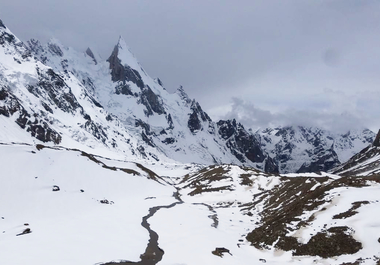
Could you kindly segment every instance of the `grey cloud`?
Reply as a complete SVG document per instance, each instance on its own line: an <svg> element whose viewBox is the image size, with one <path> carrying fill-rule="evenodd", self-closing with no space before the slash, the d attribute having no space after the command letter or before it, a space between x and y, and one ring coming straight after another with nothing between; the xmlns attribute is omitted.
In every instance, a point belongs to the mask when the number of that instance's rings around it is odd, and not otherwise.
<svg viewBox="0 0 380 265"><path fill-rule="evenodd" d="M224 119L234 119L234 118L248 128L255 130L262 128L281 126L296 126L317 127L332 131L344 133L350 130L358 130L366 128L369 118L344 110L341 112L334 112L321 109L302 110L298 109L287 109L279 113L273 112L256 107L253 103L237 98L233 98L232 101L231 110L219 118Z"/></svg>

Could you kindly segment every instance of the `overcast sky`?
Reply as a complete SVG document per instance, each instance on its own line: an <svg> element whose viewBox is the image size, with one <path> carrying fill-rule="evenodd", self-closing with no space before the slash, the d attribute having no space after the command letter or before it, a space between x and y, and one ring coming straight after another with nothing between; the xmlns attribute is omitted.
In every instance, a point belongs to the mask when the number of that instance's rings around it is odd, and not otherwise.
<svg viewBox="0 0 380 265"><path fill-rule="evenodd" d="M377 131L380 125L380 1L374 0L317 0L254 0L212 0L173 1L161 0L66 0L62 1L40 0L0 0L0 18L23 42L33 37L45 42L51 37L56 37L65 45L84 51L88 46L92 47L106 60L121 34L142 65L152 77L160 77L169 91L173 91L181 84L191 97L197 99L208 113L215 119L235 117L249 127L253 128L287 124L314 125L339 131L364 127Z"/></svg>

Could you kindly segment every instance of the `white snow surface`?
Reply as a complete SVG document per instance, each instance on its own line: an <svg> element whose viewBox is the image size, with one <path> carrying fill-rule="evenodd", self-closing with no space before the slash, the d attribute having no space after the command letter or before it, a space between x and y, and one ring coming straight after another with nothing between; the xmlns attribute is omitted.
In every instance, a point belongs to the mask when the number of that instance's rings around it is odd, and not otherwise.
<svg viewBox="0 0 380 265"><path fill-rule="evenodd" d="M142 216L146 215L151 206L170 204L176 200L171 196L175 189L148 179L145 173L129 163L115 162L103 160L106 165L112 166L116 164L121 167L137 170L141 176L126 173L119 170L114 171L103 167L77 152L59 148L54 149L46 148L39 151L33 146L23 145L0 145L0 154L2 171L0 181L0 264L93 264L115 260L127 259L138 262L140 254L144 252L148 239L148 232L140 225ZM25 235L15 236L28 227L33 232ZM98 201L108 199L113 204L103 204ZM60 191L51 191L54 185L59 186Z"/></svg>
<svg viewBox="0 0 380 265"><path fill-rule="evenodd" d="M360 188L335 188L327 195L333 201L320 205L319 210L306 213L300 219L306 219L313 213L317 218L307 227L293 233L301 242L305 242L314 234L323 229L339 225L347 225L353 228L355 238L363 243L363 249L356 254L327 259L316 257L295 257L289 252L279 251L272 247L267 250L261 250L251 247L245 236L259 225L261 208L260 204L252 211L253 215L248 216L240 205L251 202L254 195L274 188L281 183L281 176L273 176L251 169L229 165L221 166L225 171L223 180L210 181L198 177L199 165L193 164L140 162L147 168L152 170L164 179L160 183L148 178L148 174L132 161L115 160L104 157L95 157L101 164L95 162L80 152L60 147L48 147L38 150L34 145L10 144L0 144L1 165L0 190L0 264L71 264L98 264L106 262L123 260L138 261L146 246L149 239L147 231L141 226L141 221L151 207L169 205L177 201L172 194L179 189L183 203L168 209L159 209L148 221L152 228L159 236L159 245L165 252L162 260L158 264L172 265L183 264L261 264L264 258L267 264L339 264L361 258L367 258L363 264L375 264L373 257L380 255L377 243L380 224L379 200L378 196L380 185L368 181L369 186ZM335 215L348 210L353 202L366 200L370 203L359 207L357 215L344 219L331 219ZM215 190L191 196L192 186L187 186L192 181L197 181ZM226 253L221 258L210 253L218 247L227 248L232 255ZM247 175L252 184L241 185L241 175ZM15 236L30 227L32 233ZM136 170L140 175L125 172L120 169ZM51 191L54 185L58 185L61 191ZM110 200L110 204L99 203L105 199ZM227 186L231 189L217 189ZM115 167L116 171L105 167Z"/></svg>

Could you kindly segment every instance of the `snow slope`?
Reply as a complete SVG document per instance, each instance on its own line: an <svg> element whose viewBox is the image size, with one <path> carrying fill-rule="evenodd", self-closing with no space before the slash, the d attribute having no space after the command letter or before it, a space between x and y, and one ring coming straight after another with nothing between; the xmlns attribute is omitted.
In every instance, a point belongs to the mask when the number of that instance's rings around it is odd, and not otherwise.
<svg viewBox="0 0 380 265"><path fill-rule="evenodd" d="M38 151L35 146L23 145L0 145L1 166L2 170L0 181L0 245L1 251L0 264L91 264L126 259L133 261L139 260L139 255L144 252L148 238L146 230L140 225L142 216L146 215L151 206L170 204L176 200L171 196L175 189L168 185L164 185L150 179L148 174L132 163L114 161L98 158L109 167L118 167L135 171L137 173L127 173L121 170L112 170L97 163L79 151L72 151L62 148L44 148ZM23 235L15 236L30 227L32 233ZM60 191L51 191L54 185L59 186ZM99 203L106 198L111 204Z"/></svg>
<svg viewBox="0 0 380 265"><path fill-rule="evenodd" d="M0 179L0 230L1 264L107 264L111 261L122 264L124 260L138 262L147 245L149 239L147 231L141 226L141 219L148 214L150 208L174 205L170 208L160 208L148 221L151 229L157 233L159 247L164 251L162 259L158 264L262 264L341 264L345 262L354 262L362 258L361 264L377 264L380 254L377 241L380 224L375 217L380 215L378 204L379 178L342 178L329 174L313 174L271 175L252 169L230 165L212 166L201 169L196 165L149 163L138 163L111 159L61 147L50 147L15 144L0 144L2 173ZM337 235L360 249L349 249L349 254L339 253L326 256L322 253L298 254L302 249L298 245L286 250L278 242L288 237L294 238L299 245L306 245L315 240L324 244L314 237L329 232L334 241ZM268 238L278 238L267 244L265 237L254 241L250 238L266 227ZM328 249L344 249L341 243L333 241ZM213 254L217 248L224 248L230 253L223 253L222 257ZM327 231L347 227L343 235ZM20 235L27 228L32 232ZM54 186L58 186L60 191L53 191ZM272 224L278 227L272 230ZM180 197L175 196L178 190Z"/></svg>
<svg viewBox="0 0 380 265"><path fill-rule="evenodd" d="M343 178L330 174L294 174L281 176L273 176L250 169L227 165L205 168L196 173L186 175L178 185L184 204L172 209L159 212L152 219L152 225L161 236L160 242L166 253L161 264L338 264L360 262L360 264L378 264L380 260L379 241L379 231L380 223L376 217L380 216L378 194L380 187L380 178ZM223 257L214 256L209 254L218 247L223 247L229 250L232 255L225 253ZM163 220L167 220L175 233L167 230L163 224ZM264 233L260 237L260 230ZM287 242L284 246L281 242Z"/></svg>

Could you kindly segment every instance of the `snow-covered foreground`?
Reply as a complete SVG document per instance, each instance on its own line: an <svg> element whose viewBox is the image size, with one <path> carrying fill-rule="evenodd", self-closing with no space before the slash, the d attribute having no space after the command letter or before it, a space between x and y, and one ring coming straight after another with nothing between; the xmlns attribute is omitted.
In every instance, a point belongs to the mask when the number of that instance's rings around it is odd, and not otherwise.
<svg viewBox="0 0 380 265"><path fill-rule="evenodd" d="M211 166L187 177L178 185L184 203L172 209L159 211L151 220L152 227L160 236L160 246L166 251L161 264L165 265L184 264L340 264L380 264L380 218L379 197L380 187L379 180L340 180L338 176L324 173L320 175L316 174L273 176L251 169L228 165ZM317 246L309 246L323 249L316 255L293 254L301 251L291 247L289 251L280 250L276 245L279 241L280 237L271 245L265 245L261 248L254 248L245 236L252 231L267 225L266 218L276 218L277 213L280 217L283 211L293 208L297 211L297 196L304 210L299 214L295 214L291 222L285 224L287 232L286 236L296 238L300 245L315 241ZM344 246L339 240L329 242L329 237L333 238L334 233L329 231L339 230L339 227L347 227L347 240L354 239L362 244L362 248L352 254L342 254ZM212 251L220 247L228 249L231 254L225 253L223 257L211 255ZM319 241L317 234L328 231L326 237ZM266 216L269 210L274 212L273 216ZM311 196L311 200L304 200L304 196ZM251 208L252 201L258 202ZM290 185L295 190L289 190ZM299 186L292 184L299 182ZM289 212L290 217L294 212ZM275 205L276 209L271 209Z"/></svg>
<svg viewBox="0 0 380 265"><path fill-rule="evenodd" d="M253 169L229 165L212 166L199 170L199 166L192 164L163 164L159 163L141 164L98 157L77 150L17 144L0 144L1 169L0 182L0 264L64 264L77 265L127 261L139 262L149 242L149 233L141 224L143 217L148 215L150 208L177 204L170 208L161 208L147 220L151 229L158 234L159 247L165 251L159 265L214 264L341 264L358 261L362 264L378 264L380 255L380 216L379 199L380 184L378 179L368 180L364 179L341 181L337 176L329 174L285 175L269 175ZM321 233L333 238L335 232L327 232L338 227L348 227L346 234L348 241L351 237L361 244L361 249L352 254L341 254L330 257L293 255L293 251L302 253L301 245L306 246ZM267 220L276 216L298 205L303 206L300 213L289 212L289 218L285 219L286 237L281 236L271 244L266 244L264 248L255 248L248 239L252 232L268 226L268 234L273 233ZM295 238L298 245L287 251L280 250L276 244L287 237ZM217 248L223 249L223 256L214 255ZM58 186L60 191L53 191L54 186ZM178 190L181 198L173 195ZM22 234L27 228L32 232ZM330 250L340 245L331 245Z"/></svg>
<svg viewBox="0 0 380 265"><path fill-rule="evenodd" d="M103 167L77 151L57 150L45 148L39 151L34 146L10 145L0 145L1 168L0 185L0 264L73 264L93 264L115 260L125 260L138 261L140 256L144 251L149 238L147 232L141 225L142 216L147 215L150 207L169 204L176 201L172 196L175 189L168 185L162 185L144 176L145 173L132 163L110 162L110 166L115 166L135 170L141 176L131 174L118 170L114 171ZM30 234L15 236L28 228L32 229ZM52 191L54 185L58 185L61 191ZM106 198L111 204L99 203Z"/></svg>

